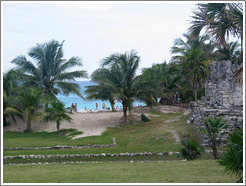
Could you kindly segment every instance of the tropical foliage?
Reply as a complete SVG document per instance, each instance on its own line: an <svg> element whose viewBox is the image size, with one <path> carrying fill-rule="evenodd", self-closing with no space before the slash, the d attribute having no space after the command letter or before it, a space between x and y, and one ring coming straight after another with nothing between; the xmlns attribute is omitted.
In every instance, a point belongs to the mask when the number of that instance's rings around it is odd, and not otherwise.
<svg viewBox="0 0 246 186"><path fill-rule="evenodd" d="M201 131L205 133L209 138L210 139L213 152L214 158L217 159L218 159L218 154L217 150L218 142L219 144L222 137L222 136L226 134L226 129L227 129L229 125L223 121L222 122L222 117L214 118L208 117L205 121L204 119L205 128L201 128Z"/></svg>
<svg viewBox="0 0 246 186"><path fill-rule="evenodd" d="M25 88L20 94L18 97L18 100L19 106L21 109L23 113L21 114L23 114L26 125L26 132L31 132L31 122L34 120L41 120L41 116L43 115L42 109L44 101L43 93L42 89Z"/></svg>
<svg viewBox="0 0 246 186"><path fill-rule="evenodd" d="M68 115L73 113L68 109L65 108L65 104L59 101L54 100L52 101L51 101L49 105L45 110L46 114L44 118L45 122L52 121L56 122L57 132L59 136L60 134L60 125L63 120L65 120L71 123L72 118Z"/></svg>
<svg viewBox="0 0 246 186"><path fill-rule="evenodd" d="M186 141L182 141L181 144L182 144L182 148L181 148L180 152L182 156L183 157L187 159L188 161L197 159L198 158L201 156L204 150L204 148L200 145L198 141L193 139L187 139Z"/></svg>
<svg viewBox="0 0 246 186"><path fill-rule="evenodd" d="M66 94L70 93L74 93L82 97L79 85L75 83L69 82L67 81L75 81L75 78L87 77L87 72L83 70L67 71L72 67L78 67L83 66L79 57L73 57L68 60L64 59L63 46L64 41L60 43L54 40L48 42L43 44L37 44L37 46L30 49L28 53L29 56L34 59L35 63L30 61L23 55L21 55L12 60L12 63L16 64L19 69L28 77L28 81L26 83L33 86L42 88L48 100L49 99L54 99L59 92Z"/></svg>
<svg viewBox="0 0 246 186"><path fill-rule="evenodd" d="M107 57L102 60L101 68L95 71L92 76L92 80L96 82L101 86L104 84L104 92L108 92L108 99L112 98L113 99L121 101L123 106L123 110L124 122L127 122L127 110L131 110L133 100L136 95L138 90L136 89L137 85L137 79L136 72L139 65L140 59L136 52L132 50L123 54L116 53L111 55ZM93 95L97 94L95 91Z"/></svg>
<svg viewBox="0 0 246 186"><path fill-rule="evenodd" d="M239 128L240 129L237 129L233 132L229 134L229 139L228 137L226 148L226 152L223 157L219 160L220 164L224 166L226 171L231 174L234 175L236 175L241 181L243 178L243 130Z"/></svg>

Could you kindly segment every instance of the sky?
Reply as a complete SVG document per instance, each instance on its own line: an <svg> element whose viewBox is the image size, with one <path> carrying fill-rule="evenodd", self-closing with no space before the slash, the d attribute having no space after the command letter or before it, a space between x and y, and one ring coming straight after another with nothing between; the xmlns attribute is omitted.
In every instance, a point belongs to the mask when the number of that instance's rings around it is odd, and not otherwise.
<svg viewBox="0 0 246 186"><path fill-rule="evenodd" d="M155 2L151 1L133 2L125 2L121 1L115 2L87 2L81 1L73 2L69 1L51 2L7 2L2 2L2 18L1 22L2 34L2 65L3 73L16 66L9 62L19 55L24 55L35 64L34 60L28 57L28 51L38 43L42 44L53 39L61 42L65 40L63 47L64 51L64 58L69 59L74 56L78 56L82 59L82 69L87 71L89 75L95 70L100 67L100 63L102 59L114 53L124 53L131 50L136 50L141 60L139 67L138 74L140 74L142 69L150 67L155 63L169 62L171 58L170 48L172 47L176 38L180 38L186 32L190 25L189 22L191 20L192 12L196 7L196 1L188 2L181 1L179 2ZM81 69L81 67L70 69L76 70ZM80 81L86 79L76 79Z"/></svg>

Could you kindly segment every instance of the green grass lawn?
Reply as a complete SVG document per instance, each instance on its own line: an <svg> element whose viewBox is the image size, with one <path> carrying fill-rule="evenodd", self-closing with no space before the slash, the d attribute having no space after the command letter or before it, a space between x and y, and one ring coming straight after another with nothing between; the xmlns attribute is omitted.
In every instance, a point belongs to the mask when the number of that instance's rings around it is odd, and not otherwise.
<svg viewBox="0 0 246 186"><path fill-rule="evenodd" d="M224 172L224 168L214 161L212 155L204 154L199 160L188 162L181 162L182 157L173 156L151 157L104 157L82 158L68 158L24 159L10 159L4 160L3 164L10 163L57 162L72 161L84 161L88 163L80 164L60 164L38 165L3 165L3 179L4 183L197 183L234 183L236 179L229 176ZM161 152L172 151L177 152L182 146L176 142L170 130L175 130L179 135L182 141L182 136L188 136L191 138L198 138L192 125L186 123L188 117L181 114L169 114L151 113L156 115L151 117L151 121L145 123L139 122L132 124L121 125L114 128L109 128L100 136L91 136L73 140L70 138L79 132L72 130L63 130L63 135L58 136L56 132L23 133L19 132L3 132L3 143L4 147L40 147L62 145L77 146L91 144L112 144L112 137L116 139L117 143L117 147L99 148L71 149L55 150L4 150L3 156L30 155L67 154L89 154L112 153L121 153L126 152L130 153L145 152ZM171 162L152 162L144 163L136 162L143 160L167 160ZM101 163L92 163L92 161L98 161ZM135 163L129 163L132 159Z"/></svg>
<svg viewBox="0 0 246 186"><path fill-rule="evenodd" d="M194 161L184 162L180 161L160 162L144 162L146 163L135 162L131 163L127 162L117 162L109 163L111 162L95 163L71 164L36 165L34 166L29 165L15 166L3 165L3 182L6 183L234 183L237 179L229 176L224 172L222 167L214 160L196 160Z"/></svg>
<svg viewBox="0 0 246 186"><path fill-rule="evenodd" d="M4 132L3 137L3 147L40 147L44 146L67 145L73 146L77 145L94 144L112 144L112 138L115 137L118 145L117 147L105 148L92 149L46 150L18 150L4 151L4 156L8 155L29 154L69 154L100 153L109 153L132 152L143 152L147 151L154 152L175 151L179 151L181 145L175 143L175 140L172 135L168 130L171 128L176 130L181 136L189 134L191 136L196 136L192 126L186 123L187 117L179 114L162 114L152 118L151 122L122 125L114 128L110 128L100 136L96 136L88 137L72 140L70 136L62 135L64 136L57 136L56 132L49 133L49 132L32 133L10 132ZM178 118L178 120L173 122L164 122L174 118Z"/></svg>

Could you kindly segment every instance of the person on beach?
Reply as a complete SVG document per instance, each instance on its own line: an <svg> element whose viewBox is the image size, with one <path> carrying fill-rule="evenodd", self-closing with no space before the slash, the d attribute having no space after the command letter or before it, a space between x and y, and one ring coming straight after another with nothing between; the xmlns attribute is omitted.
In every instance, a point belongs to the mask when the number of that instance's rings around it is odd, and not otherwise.
<svg viewBox="0 0 246 186"><path fill-rule="evenodd" d="M72 102L71 108L73 112L75 110L75 106Z"/></svg>
<svg viewBox="0 0 246 186"><path fill-rule="evenodd" d="M105 108L105 103L103 103L102 105L103 111Z"/></svg>
<svg viewBox="0 0 246 186"><path fill-rule="evenodd" d="M87 108L85 106L85 111L87 111Z"/></svg>
<svg viewBox="0 0 246 186"><path fill-rule="evenodd" d="M96 110L98 110L98 103L96 103Z"/></svg>

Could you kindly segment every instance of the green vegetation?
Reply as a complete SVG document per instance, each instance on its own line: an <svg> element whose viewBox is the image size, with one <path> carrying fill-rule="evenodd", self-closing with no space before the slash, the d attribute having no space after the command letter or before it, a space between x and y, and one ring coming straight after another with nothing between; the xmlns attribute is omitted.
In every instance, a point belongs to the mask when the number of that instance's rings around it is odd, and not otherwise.
<svg viewBox="0 0 246 186"><path fill-rule="evenodd" d="M189 162L189 160L194 160L198 158L202 155L204 149L203 148L199 143L197 140L191 139L186 139L188 140L184 141L181 142L182 146L181 150L180 150L182 157L186 158Z"/></svg>
<svg viewBox="0 0 246 186"><path fill-rule="evenodd" d="M150 152L179 151L180 144L176 144L172 134L168 130L171 128L176 131L181 136L189 134L193 137L197 138L193 127L186 123L187 117L180 114L161 114L160 117L152 117L151 121L147 122L141 122L133 124L121 125L114 128L110 128L100 136L93 136L71 140L71 135L66 136L66 135L57 136L55 132L50 133L46 132L25 134L18 132L4 132L4 139L3 143L4 147L40 147L44 146L67 145L73 146L91 144L112 144L112 138L115 137L117 143L117 147L93 149L80 149L58 150L26 150L18 151L14 150L8 151L4 151L4 156L8 155L27 154L69 154L102 153L141 152L149 151ZM172 122L165 122L174 118L178 118Z"/></svg>
<svg viewBox="0 0 246 186"><path fill-rule="evenodd" d="M209 139L210 138L212 146L214 158L217 159L218 159L217 147L218 141L219 143L221 142L217 140L217 138L221 139L224 134L225 136L225 132L224 132L229 126L228 124L223 121L222 122L222 117L214 118L210 118L210 117L205 120L204 119L205 128L201 128L201 131L208 135Z"/></svg>
<svg viewBox="0 0 246 186"><path fill-rule="evenodd" d="M243 131L242 129L238 129L229 135L229 137L228 142L226 148L227 146L226 152L223 157L219 161L221 165L225 166L225 170L231 174L236 176L241 180L243 180Z"/></svg>
<svg viewBox="0 0 246 186"><path fill-rule="evenodd" d="M196 160L194 161L190 161L184 162L180 161L162 162L151 162L141 163L135 162L131 163L123 162L117 162L109 163L111 162L95 163L71 164L62 164L40 165L32 166L34 165L12 166L3 165L3 183L231 183L235 182L235 177L230 177L224 172L222 167L217 164L215 160Z"/></svg>
<svg viewBox="0 0 246 186"><path fill-rule="evenodd" d="M68 115L73 113L71 111L66 109L64 104L56 100L52 100L50 104L45 110L46 114L44 118L45 122L52 121L56 122L57 126L57 132L59 136L60 134L60 125L63 120L65 120L71 123L72 118Z"/></svg>
<svg viewBox="0 0 246 186"><path fill-rule="evenodd" d="M63 119L71 120L62 104L58 102L51 102L59 92L65 94L74 93L82 97L79 85L68 81L75 81L75 78L87 77L86 71L80 70L69 72L69 68L82 66L79 57L73 57L68 60L63 59L63 43L54 40L31 48L28 54L36 63L29 62L22 54L11 61L17 66L3 75L3 125L7 126L11 120L15 121L17 117L23 118L27 124L26 133L10 132L3 132L4 147L37 147L61 145L76 146L90 144L112 144L112 138L116 139L117 147L103 148L69 149L57 150L12 150L3 152L3 156L14 155L71 154L139 152L152 152L179 151L181 144L177 143L171 131L175 131L180 136L187 136L197 141L199 137L193 127L186 122L187 117L180 114L160 114L153 110L151 113L159 117L151 116L151 121L127 123L127 111L131 111L133 99L140 99L150 106L167 104L188 103L195 100L199 108L199 100L204 94L204 85L209 73L208 64L214 60L230 60L234 63L242 63L242 42L243 14L242 3L208 3L206 4L198 4L188 33L184 34L186 41L180 38L176 39L171 51L175 55L169 63L153 64L151 68L144 69L138 77L136 73L140 62L140 56L133 50L123 54L115 53L103 59L100 68L93 72L91 76L93 83L97 81L98 85L87 87L88 99L95 99L109 100L113 111L115 100L122 101L125 124L114 128L110 128L100 136L93 136L72 140L72 136L81 133L75 130L60 130L60 124ZM50 165L26 166L4 166L4 182L96 182L178 182L234 182L234 177L227 177L215 160L208 160L212 156L207 156L202 160L184 162L178 161L164 162L134 163L130 164L115 161L147 160L146 157L122 158L111 157L86 159L79 159L85 161L107 161L99 164ZM220 162L228 172L234 174L241 179L243 167L242 165L243 157L242 132L230 134L229 142L225 156ZM208 118L205 123L207 134L211 139L214 158L219 158L217 152L216 139L225 127L222 123L220 118L212 120ZM31 122L46 114L45 118L56 122L59 136L54 132L31 132ZM184 142L183 155L189 160L201 154L197 144L188 141L188 147ZM7 160L3 163L15 162L19 163L43 161L52 161L61 162L63 159L45 159L26 160L17 159ZM226 41L225 37L231 34L241 39L241 52L238 48L239 44ZM154 160L180 160L179 156L167 157L150 157ZM200 36L200 32L205 29L209 35ZM80 158L64 158L68 161L75 161ZM243 66L234 76L238 77L242 72ZM113 161L113 166L108 161ZM44 104L47 112L44 112ZM201 109L200 114L204 118ZM191 148L194 153L190 153Z"/></svg>

